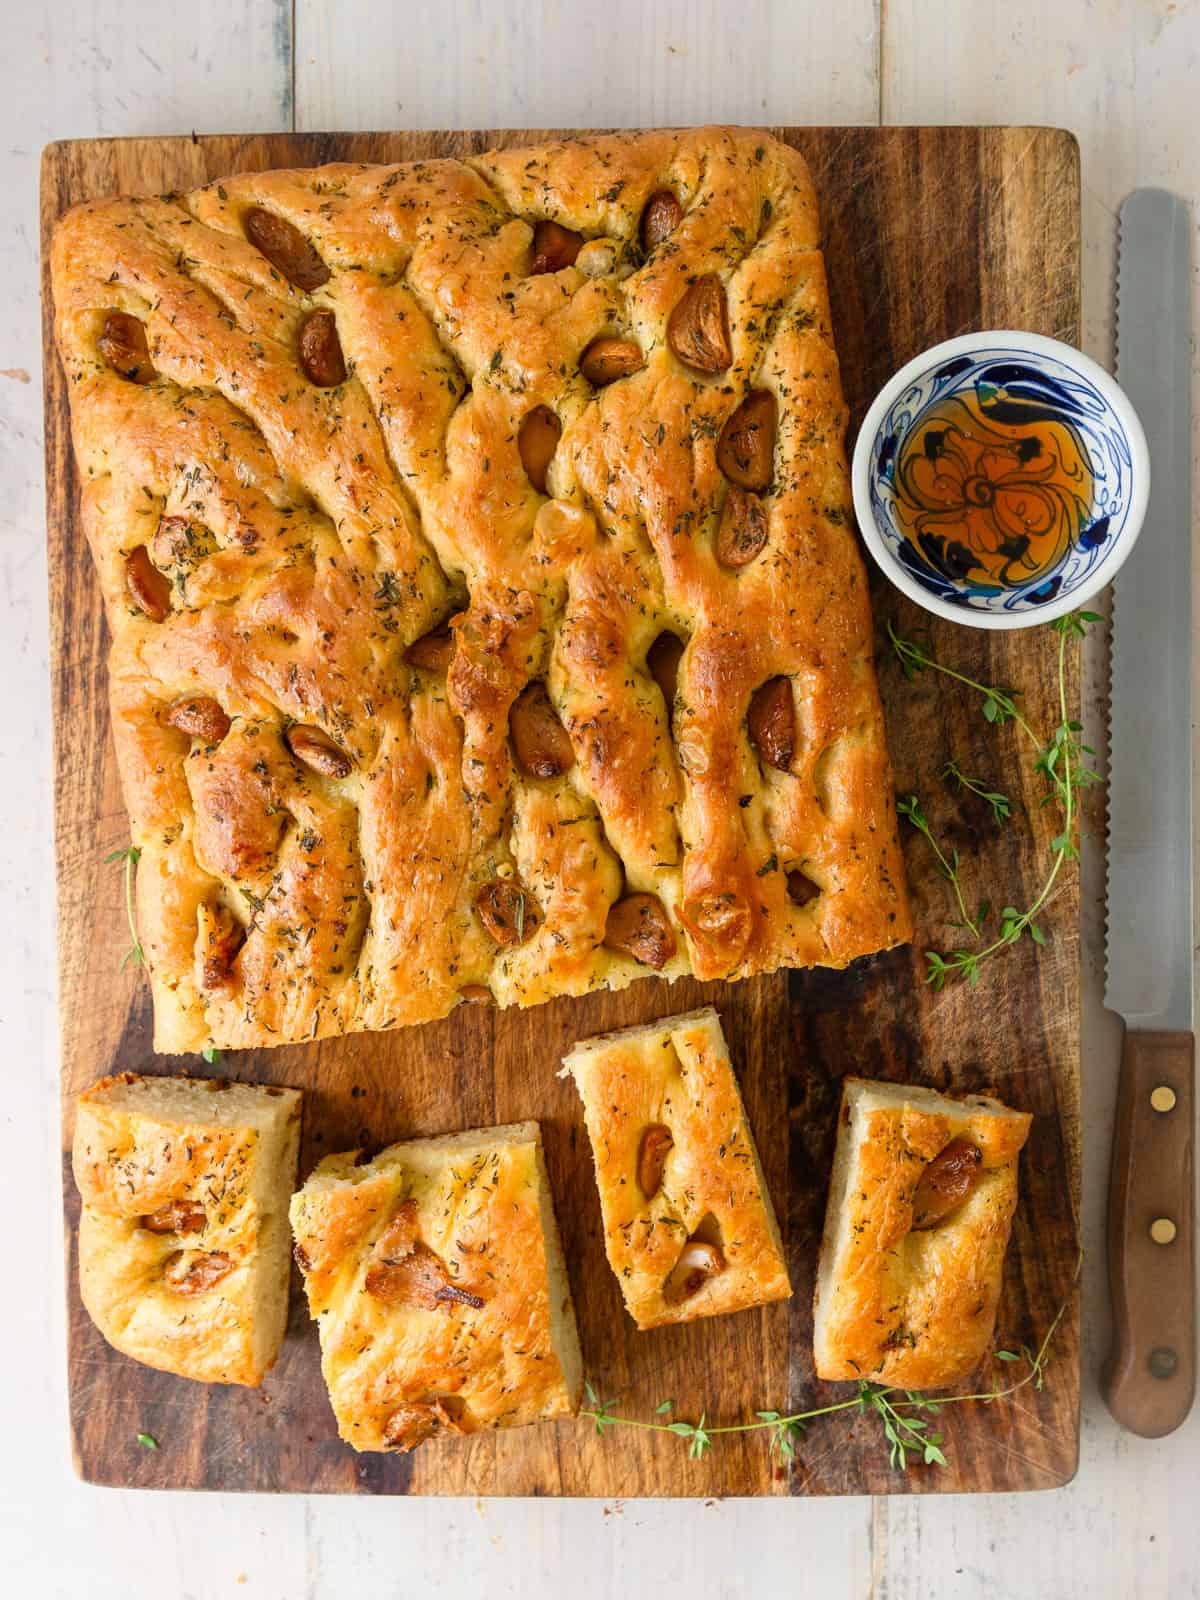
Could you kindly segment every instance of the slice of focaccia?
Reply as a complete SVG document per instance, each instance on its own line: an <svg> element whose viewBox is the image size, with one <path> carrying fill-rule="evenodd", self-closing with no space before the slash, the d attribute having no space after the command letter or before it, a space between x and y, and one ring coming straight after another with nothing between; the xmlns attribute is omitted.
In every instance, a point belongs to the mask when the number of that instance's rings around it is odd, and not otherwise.
<svg viewBox="0 0 1200 1600"><path fill-rule="evenodd" d="M354 1151L325 1158L291 1201L296 1254L320 1333L323 1371L341 1437L357 1450L411 1450L430 1438L574 1415L580 1401L582 1365L569 1286L536 1121L397 1143L362 1165Z"/></svg>
<svg viewBox="0 0 1200 1600"><path fill-rule="evenodd" d="M289 1277L288 1200L296 1179L301 1108L300 1090L195 1079L145 1077L124 1073L100 1080L78 1099L73 1154L74 1173L83 1202L79 1231L79 1270L82 1301L105 1339L116 1349L148 1365L194 1379L257 1386L278 1356L286 1325Z"/></svg>
<svg viewBox="0 0 1200 1600"><path fill-rule="evenodd" d="M1005 1254L1018 1195L1018 1157L1028 1135L1032 1117L986 1097L949 1098L929 1089L846 1078L818 1274L814 1316L814 1348L817 1376L830 1380L871 1379L915 1389L944 1387L963 1381L980 1362L993 1333Z"/></svg>
<svg viewBox="0 0 1200 1600"><path fill-rule="evenodd" d="M601 1201L607 1254L631 1315L640 1329L738 1310L787 1297L792 1293L778 1227L717 1014L709 1008L579 1042L563 1062L582 1095Z"/></svg>

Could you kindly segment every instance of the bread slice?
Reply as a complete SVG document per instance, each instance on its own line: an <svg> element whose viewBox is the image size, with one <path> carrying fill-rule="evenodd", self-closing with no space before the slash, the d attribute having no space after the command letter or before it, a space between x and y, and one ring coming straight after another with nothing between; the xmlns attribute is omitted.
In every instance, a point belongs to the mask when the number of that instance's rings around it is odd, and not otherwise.
<svg viewBox="0 0 1200 1600"><path fill-rule="evenodd" d="M582 1097L601 1201L607 1254L632 1318L643 1329L734 1311L787 1297L792 1293L779 1230L717 1013L708 1008L580 1041L564 1059L563 1075L572 1074Z"/></svg>
<svg viewBox="0 0 1200 1600"><path fill-rule="evenodd" d="M571 1296L537 1122L529 1122L396 1143L361 1165L356 1151L325 1158L291 1202L291 1223L311 1309L320 1329L323 1371L340 1434L355 1450L411 1450L426 1439L573 1415L578 1408L584 1376Z"/></svg>
<svg viewBox="0 0 1200 1600"><path fill-rule="evenodd" d="M814 1312L814 1355L817 1375L824 1379L870 1379L912 1388L940 1388L962 1381L979 1364L993 1333L1005 1254L1018 1193L1018 1157L1028 1135L1032 1117L981 1095L954 1099L927 1088L846 1078L817 1278Z"/></svg>
<svg viewBox="0 0 1200 1600"><path fill-rule="evenodd" d="M78 1097L73 1152L74 1176L83 1201L79 1231L79 1270L82 1301L105 1339L116 1349L150 1366L202 1381L258 1386L278 1355L286 1327L290 1263L286 1207L296 1179L302 1098L299 1090L187 1078L143 1077L125 1073L103 1079Z"/></svg>

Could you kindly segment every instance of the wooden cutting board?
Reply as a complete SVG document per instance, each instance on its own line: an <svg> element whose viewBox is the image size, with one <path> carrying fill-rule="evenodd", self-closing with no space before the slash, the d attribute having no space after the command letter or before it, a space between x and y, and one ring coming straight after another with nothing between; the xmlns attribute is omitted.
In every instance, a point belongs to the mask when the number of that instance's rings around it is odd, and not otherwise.
<svg viewBox="0 0 1200 1600"><path fill-rule="evenodd" d="M79 1303L74 1243L79 1204L68 1165L74 1095L107 1071L175 1068L152 1054L149 989L120 959L127 946L120 871L104 858L128 839L109 731L105 679L106 627L80 523L63 378L52 345L46 242L57 217L74 202L116 192L150 193L195 187L229 172L346 160L385 162L468 153L555 136L515 131L87 140L49 146L42 170L48 543L52 616L62 1049L63 1148L73 1454L82 1477L97 1483L185 1488L391 1493L629 1495L807 1494L1044 1488L1068 1481L1078 1460L1079 1336L1075 1282L1079 1180L1079 961L1077 885L1066 883L1045 915L1046 947L1026 942L988 965L977 989L929 990L920 951L956 943L949 888L908 826L904 842L918 925L916 945L836 971L782 974L738 985L654 982L514 1014L469 1007L424 1028L228 1057L215 1072L307 1090L302 1173L326 1152L412 1134L535 1118L542 1122L589 1376L628 1415L647 1417L668 1397L678 1418L724 1423L824 1405L852 1391L813 1379L810 1306L841 1076L849 1071L975 1092L987 1088L1034 1114L999 1317L998 1345L1035 1345L1065 1304L1046 1387L994 1405L965 1404L940 1415L949 1467L891 1471L878 1419L851 1412L813 1424L790 1471L772 1467L765 1433L726 1435L698 1462L677 1437L618 1428L599 1439L584 1420L433 1444L408 1457L356 1455L338 1441L319 1373L317 1338L295 1283L287 1346L262 1391L201 1386L138 1366L107 1348ZM854 426L890 372L924 346L974 328L1015 326L1074 341L1079 323L1079 170L1075 139L1054 129L773 129L807 155L823 205L834 324ZM789 1250L791 1303L643 1335L632 1329L603 1253L599 1209L576 1091L554 1075L568 1045L595 1032L706 1003L721 1013ZM928 672L909 684L890 655L883 624L911 633L925 619L873 576L881 678L899 793L919 792L937 833L959 849L971 898L1024 907L1041 887L1052 829L1027 749L983 720L979 698ZM928 632L934 652L973 677L1018 689L1035 728L1055 725L1053 634L986 633L935 624ZM1019 801L1011 826L997 830L985 806L951 795L940 776L950 757Z"/></svg>

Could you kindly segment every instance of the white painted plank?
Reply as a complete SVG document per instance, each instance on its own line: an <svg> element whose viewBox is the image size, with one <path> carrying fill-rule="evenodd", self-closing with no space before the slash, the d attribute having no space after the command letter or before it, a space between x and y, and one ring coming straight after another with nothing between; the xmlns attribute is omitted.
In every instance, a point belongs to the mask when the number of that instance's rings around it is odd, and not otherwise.
<svg viewBox="0 0 1200 1600"><path fill-rule="evenodd" d="M189 0L183 7L161 0L51 0L50 4L6 8L6 57L10 67L5 87L4 119L20 148L52 139L89 136L258 131L290 127L292 114L291 0Z"/></svg>
<svg viewBox="0 0 1200 1600"><path fill-rule="evenodd" d="M1082 163L1084 348L1107 366L1112 358L1116 214L1121 198L1134 186L1159 183L1195 200L1200 189L1200 153L1194 135L1194 87L1200 62L1200 6L1158 0L1059 0L1051 7L1032 0L887 0L881 44L881 105L886 123L1010 122L1066 126L1079 137ZM1080 1473L1072 1487L1057 1495L954 1502L954 1508L894 1501L880 1507L894 1574L887 1600L913 1600L927 1591L922 1573L961 1572L964 1595L1098 1595L1165 1600L1200 1595L1200 1523L1195 1515L1195 1478L1200 1459L1200 1412L1171 1439L1152 1444L1122 1433L1110 1419L1096 1388L1109 1334L1103 1231L1108 1159L1120 1035L1119 1023L1102 1009L1103 865L1095 842L1085 851L1084 1061L1084 1419ZM1091 741L1104 757L1105 664L1101 648L1089 650L1085 710ZM1200 364L1194 382L1194 413L1200 421ZM1200 311L1200 279L1195 279L1194 318Z"/></svg>
<svg viewBox="0 0 1200 1600"><path fill-rule="evenodd" d="M811 123L874 122L878 114L877 0L842 0L839 5L805 5L793 0L741 0L735 7L720 0L528 0L525 4L487 0L407 0L385 9L367 0L297 0L296 69L297 126L305 129L370 128L656 126L724 121L746 123Z"/></svg>
<svg viewBox="0 0 1200 1600"><path fill-rule="evenodd" d="M793 1600L834 1600L871 1593L869 1500L787 1503L759 1501L442 1501L379 1504L310 1501L310 1578L312 1595L378 1597L424 1593L431 1582L450 1600L516 1596L530 1600L569 1595L571 1600L640 1600L644 1596L789 1596ZM399 1553L412 1589L395 1588Z"/></svg>

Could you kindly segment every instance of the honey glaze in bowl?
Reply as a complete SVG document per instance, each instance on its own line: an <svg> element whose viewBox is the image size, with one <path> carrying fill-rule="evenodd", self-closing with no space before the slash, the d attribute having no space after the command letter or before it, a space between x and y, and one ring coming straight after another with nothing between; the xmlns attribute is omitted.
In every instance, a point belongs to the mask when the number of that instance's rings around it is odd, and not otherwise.
<svg viewBox="0 0 1200 1600"><path fill-rule="evenodd" d="M878 396L861 429L853 461L856 511L867 544L884 573L915 601L936 612L974 626L1008 628L1044 622L1075 608L1110 581L1138 535L1148 494L1149 465L1143 432L1127 399L1103 370L1069 346L1026 333L972 334L936 347L903 368Z"/></svg>

